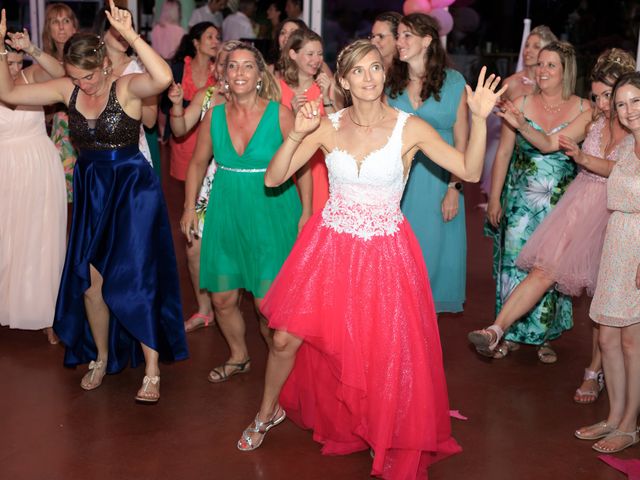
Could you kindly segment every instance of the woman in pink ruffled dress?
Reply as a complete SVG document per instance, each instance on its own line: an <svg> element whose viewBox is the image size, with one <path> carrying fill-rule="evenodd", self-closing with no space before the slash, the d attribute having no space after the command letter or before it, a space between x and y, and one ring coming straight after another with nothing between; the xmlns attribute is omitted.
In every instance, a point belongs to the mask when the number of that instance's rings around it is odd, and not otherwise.
<svg viewBox="0 0 640 480"><path fill-rule="evenodd" d="M423 120L381 103L385 76L382 58L375 45L362 39L347 46L337 58L337 81L353 105L321 120L318 101L306 103L297 113L294 128L275 155L265 174L265 185L276 186L288 179L320 148L325 152L330 184L330 198L322 211L315 213L307 223L261 305L275 333L269 355L264 393L259 413L236 444L242 452L259 448L267 431L284 420L287 414L300 426L314 430L314 439L323 444L323 454L343 454L370 449L375 454L371 474L388 479L426 479L428 465L461 450L451 435L447 393L436 316L425 265L417 240L400 209L400 202L413 157L419 149L444 168L467 181L479 181L486 138L486 118L501 93L494 91L500 79L492 75L485 81L483 68L475 93L467 86L468 105L473 115L470 139L464 155L448 144Z"/></svg>
<svg viewBox="0 0 640 480"><path fill-rule="evenodd" d="M501 358L516 346L510 342L499 343L503 332L531 309L550 288L554 287L566 295L579 296L585 289L590 296L594 294L607 221L610 215L606 207L606 180L617 157L617 147L628 134L617 120L611 121L611 92L616 80L624 73L635 70L635 61L627 52L617 49L610 49L601 54L591 74L592 93L596 108L596 119L590 123L581 155L576 143L582 139L578 129L584 128L582 116L563 130L564 136L558 134L546 136L539 131L537 139L532 138L530 142L542 149L546 142L552 144L551 149L564 148L582 168L554 209L538 227L521 251L517 260L517 266L530 272L528 276L511 293L493 325L486 329L470 332L469 338L480 354ZM594 327L591 365L585 370L583 382L573 398L578 403L591 403L595 401L603 387L600 352L598 348L598 330ZM515 116L522 117L521 113L510 104L506 108ZM594 162L593 158L606 158L608 162L603 163Z"/></svg>

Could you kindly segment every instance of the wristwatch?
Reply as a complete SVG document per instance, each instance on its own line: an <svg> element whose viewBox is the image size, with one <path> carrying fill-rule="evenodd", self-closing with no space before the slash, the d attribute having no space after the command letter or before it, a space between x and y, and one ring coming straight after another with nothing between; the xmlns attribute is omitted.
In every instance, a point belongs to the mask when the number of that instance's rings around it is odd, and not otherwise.
<svg viewBox="0 0 640 480"><path fill-rule="evenodd" d="M461 182L457 181L455 182L449 182L448 184L448 188L457 190L458 191L462 191L463 187L463 185Z"/></svg>

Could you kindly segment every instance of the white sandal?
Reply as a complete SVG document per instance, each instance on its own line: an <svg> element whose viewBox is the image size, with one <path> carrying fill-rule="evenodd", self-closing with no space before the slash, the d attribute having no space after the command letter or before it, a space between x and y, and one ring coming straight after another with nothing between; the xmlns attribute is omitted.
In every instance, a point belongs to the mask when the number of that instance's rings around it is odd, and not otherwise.
<svg viewBox="0 0 640 480"><path fill-rule="evenodd" d="M468 339L475 347L477 352L482 355L488 357L493 358L495 349L505 333L503 331L499 326L494 324L484 329L472 331L468 335ZM493 335L495 335L495 339L492 340Z"/></svg>

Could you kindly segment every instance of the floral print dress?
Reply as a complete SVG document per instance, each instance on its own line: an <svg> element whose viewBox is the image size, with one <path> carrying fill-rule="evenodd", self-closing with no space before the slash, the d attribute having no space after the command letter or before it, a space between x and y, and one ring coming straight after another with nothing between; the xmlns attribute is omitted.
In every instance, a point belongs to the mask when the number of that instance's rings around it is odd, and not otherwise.
<svg viewBox="0 0 640 480"><path fill-rule="evenodd" d="M65 179L67 194L67 200L69 204L73 201L73 175L74 167L76 162L77 154L71 142L69 134L68 115L66 109L55 112L53 116L52 123L51 138L59 153L65 175Z"/></svg>
<svg viewBox="0 0 640 480"><path fill-rule="evenodd" d="M528 272L517 267L516 260L521 250L536 228L553 209L577 173L577 168L574 162L560 151L543 154L518 133L516 137L515 147L501 196L503 217L497 229L486 223L485 234L492 237L494 242L493 275L496 281L496 316L514 288L527 276ZM505 340L535 345L540 345L546 341L555 339L564 331L573 327L571 297L562 294L554 289L550 289L531 311L512 326L505 335ZM569 123L565 123L546 133L552 134L566 127ZM526 119L532 128L543 131L533 120Z"/></svg>

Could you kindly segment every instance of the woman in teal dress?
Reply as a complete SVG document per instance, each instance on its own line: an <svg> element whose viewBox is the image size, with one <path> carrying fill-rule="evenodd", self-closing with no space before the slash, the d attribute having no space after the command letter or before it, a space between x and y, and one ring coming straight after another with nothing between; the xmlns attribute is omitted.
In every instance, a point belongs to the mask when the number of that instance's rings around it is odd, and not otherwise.
<svg viewBox="0 0 640 480"><path fill-rule="evenodd" d="M504 122L492 174L492 184L487 213L488 223L485 232L494 239L493 275L496 280L496 314L500 312L507 298L518 284L526 277L528 272L517 267L516 260L522 248L536 228L553 209L576 174L577 166L562 152L548 148L541 152L528 141L538 130L550 135L559 132L584 111L583 100L573 94L576 75L575 51L568 43L552 42L540 51L536 73L537 90L533 95L520 97L513 102L524 114L527 122L516 132ZM496 348L503 334L497 324L491 327L492 358L502 358L521 343L538 346L538 358L544 363L555 363L557 356L548 343L573 326L571 298L551 288L529 313L511 326L504 335L504 342Z"/></svg>
<svg viewBox="0 0 640 480"><path fill-rule="evenodd" d="M260 312L261 301L290 251L297 236L299 225L309 216L310 208L303 211L296 186L290 181L276 188L265 188L264 175L267 166L291 128L294 119L289 109L279 104L280 91L274 78L266 68L261 54L251 46L240 44L231 49L227 58L225 74L225 88L229 93L228 101L211 109L202 120L203 126L198 133L197 146L187 172L184 213L181 222L181 229L189 241L198 230L195 203L212 151L217 163L216 178L211 191L210 206L207 210L201 248L200 287L211 292L216 318L231 351L230 359L209 373L209 382L220 383L237 374L249 372L250 360L245 340L245 326L238 304L242 288L254 295L256 310ZM299 177L298 184L301 188L310 187L309 174ZM263 336L269 342L270 336L266 321L260 315Z"/></svg>
<svg viewBox="0 0 640 480"><path fill-rule="evenodd" d="M401 208L411 225L419 241L427 267L437 313L463 311L466 282L466 234L464 200L461 181L420 152L416 155L402 201ZM447 60L446 53L439 39L438 26L432 18L424 14L415 13L404 17L399 24L397 46L399 54L389 73L387 93L389 105L419 116L433 126L445 141L461 151L465 151L468 135L468 117L466 105L465 80L459 72L446 68Z"/></svg>

